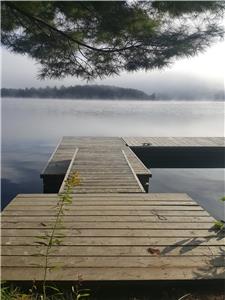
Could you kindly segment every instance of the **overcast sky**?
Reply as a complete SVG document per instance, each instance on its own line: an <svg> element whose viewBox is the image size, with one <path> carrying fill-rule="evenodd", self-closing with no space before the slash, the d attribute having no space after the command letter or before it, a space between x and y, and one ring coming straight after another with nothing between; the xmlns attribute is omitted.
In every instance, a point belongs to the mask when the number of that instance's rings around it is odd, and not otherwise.
<svg viewBox="0 0 225 300"><path fill-rule="evenodd" d="M98 80L89 83L91 84L104 84L125 87L130 87L140 89L148 93L156 92L165 92L171 94L196 93L204 93L212 92L224 89L224 81L225 61L224 57L225 49L225 42L220 42L208 48L204 53L201 53L194 57L186 59L181 59L177 61L169 68L162 70L157 70L145 72L127 73L123 73L117 77L110 77L102 81ZM69 85L86 84L86 82L76 78L68 78L61 80L37 80L37 74L39 66L31 59L25 56L12 54L7 49L2 49L2 87L11 88L39 87Z"/></svg>

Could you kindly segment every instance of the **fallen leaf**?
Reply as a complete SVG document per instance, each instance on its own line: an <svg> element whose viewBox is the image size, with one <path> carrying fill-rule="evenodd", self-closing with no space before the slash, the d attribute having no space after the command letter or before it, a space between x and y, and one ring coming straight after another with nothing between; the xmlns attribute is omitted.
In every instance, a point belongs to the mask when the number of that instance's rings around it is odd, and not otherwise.
<svg viewBox="0 0 225 300"><path fill-rule="evenodd" d="M160 254L160 250L155 248L149 248L147 249L148 253L159 256Z"/></svg>

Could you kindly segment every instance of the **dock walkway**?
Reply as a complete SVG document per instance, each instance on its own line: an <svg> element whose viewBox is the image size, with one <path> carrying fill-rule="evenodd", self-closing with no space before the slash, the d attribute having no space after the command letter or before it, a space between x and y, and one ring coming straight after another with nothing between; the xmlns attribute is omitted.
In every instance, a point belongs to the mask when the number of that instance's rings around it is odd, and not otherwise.
<svg viewBox="0 0 225 300"><path fill-rule="evenodd" d="M91 138L79 141L74 140L74 144L75 150L73 158L66 174L65 179L70 176L71 173L78 172L81 179L81 184L73 189L73 193L136 193L145 192L130 164L123 148L125 148L123 141L119 138L105 139L89 139ZM59 190L62 192L64 184Z"/></svg>
<svg viewBox="0 0 225 300"><path fill-rule="evenodd" d="M75 193L129 193L144 192L148 190L148 184L151 173L129 147L126 146L122 138L105 137L103 138L81 137L63 137L40 176L43 178L44 192L58 192L68 172L78 171L82 180L81 185L75 189Z"/></svg>

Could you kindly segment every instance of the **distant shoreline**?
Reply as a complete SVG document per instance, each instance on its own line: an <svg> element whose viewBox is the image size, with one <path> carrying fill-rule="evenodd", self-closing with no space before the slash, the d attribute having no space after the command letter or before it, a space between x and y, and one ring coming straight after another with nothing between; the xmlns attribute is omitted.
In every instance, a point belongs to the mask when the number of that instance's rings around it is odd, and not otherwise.
<svg viewBox="0 0 225 300"><path fill-rule="evenodd" d="M185 94L181 96L174 94L160 93L156 93L148 94L142 91L137 89L117 87L118 86L98 85L77 85L73 86L63 87L65 86L58 87L32 88L15 89L13 88L1 88L1 96L9 98L22 98L26 99L30 98L39 99L78 100L90 100L112 101L116 100L123 101L188 101L215 101L224 102L224 95L223 91L218 91L213 93L209 95L204 95L204 93L199 95Z"/></svg>
<svg viewBox="0 0 225 300"><path fill-rule="evenodd" d="M71 86L67 87L61 86L60 88L56 87L34 88L17 89L5 88L1 88L1 93L2 97L9 97L40 98L54 98L63 99L67 98L74 99L123 99L143 99L147 100L152 99L153 101L156 97L155 94L149 95L140 90L128 88L123 88L114 86L96 85L77 85L75 86Z"/></svg>
<svg viewBox="0 0 225 300"><path fill-rule="evenodd" d="M8 96L3 96L0 98L16 99L21 100L25 99L29 99L44 100L42 101L49 100L57 100L68 101L66 100L73 101L105 101L103 102L112 101L137 101L142 102L140 101L157 102L225 102L225 99L180 99L135 99L124 99L115 98L111 99L91 98L90 99L84 98L53 98L47 97L43 98L37 97L28 97Z"/></svg>

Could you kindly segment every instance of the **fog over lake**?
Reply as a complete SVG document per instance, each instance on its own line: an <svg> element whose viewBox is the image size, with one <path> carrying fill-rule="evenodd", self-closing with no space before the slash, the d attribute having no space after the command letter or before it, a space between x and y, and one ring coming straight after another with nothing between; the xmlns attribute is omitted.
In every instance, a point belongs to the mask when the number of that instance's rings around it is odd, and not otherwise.
<svg viewBox="0 0 225 300"><path fill-rule="evenodd" d="M130 101L68 100L46 99L28 99L2 98L2 202L3 208L17 193L42 193L42 185L40 174L60 138L65 135L82 136L214 136L224 136L224 102L204 102L142 101ZM186 192L218 219L224 219L223 203L218 200L225 194L224 187L224 169L151 169L153 174L150 185L150 192Z"/></svg>

